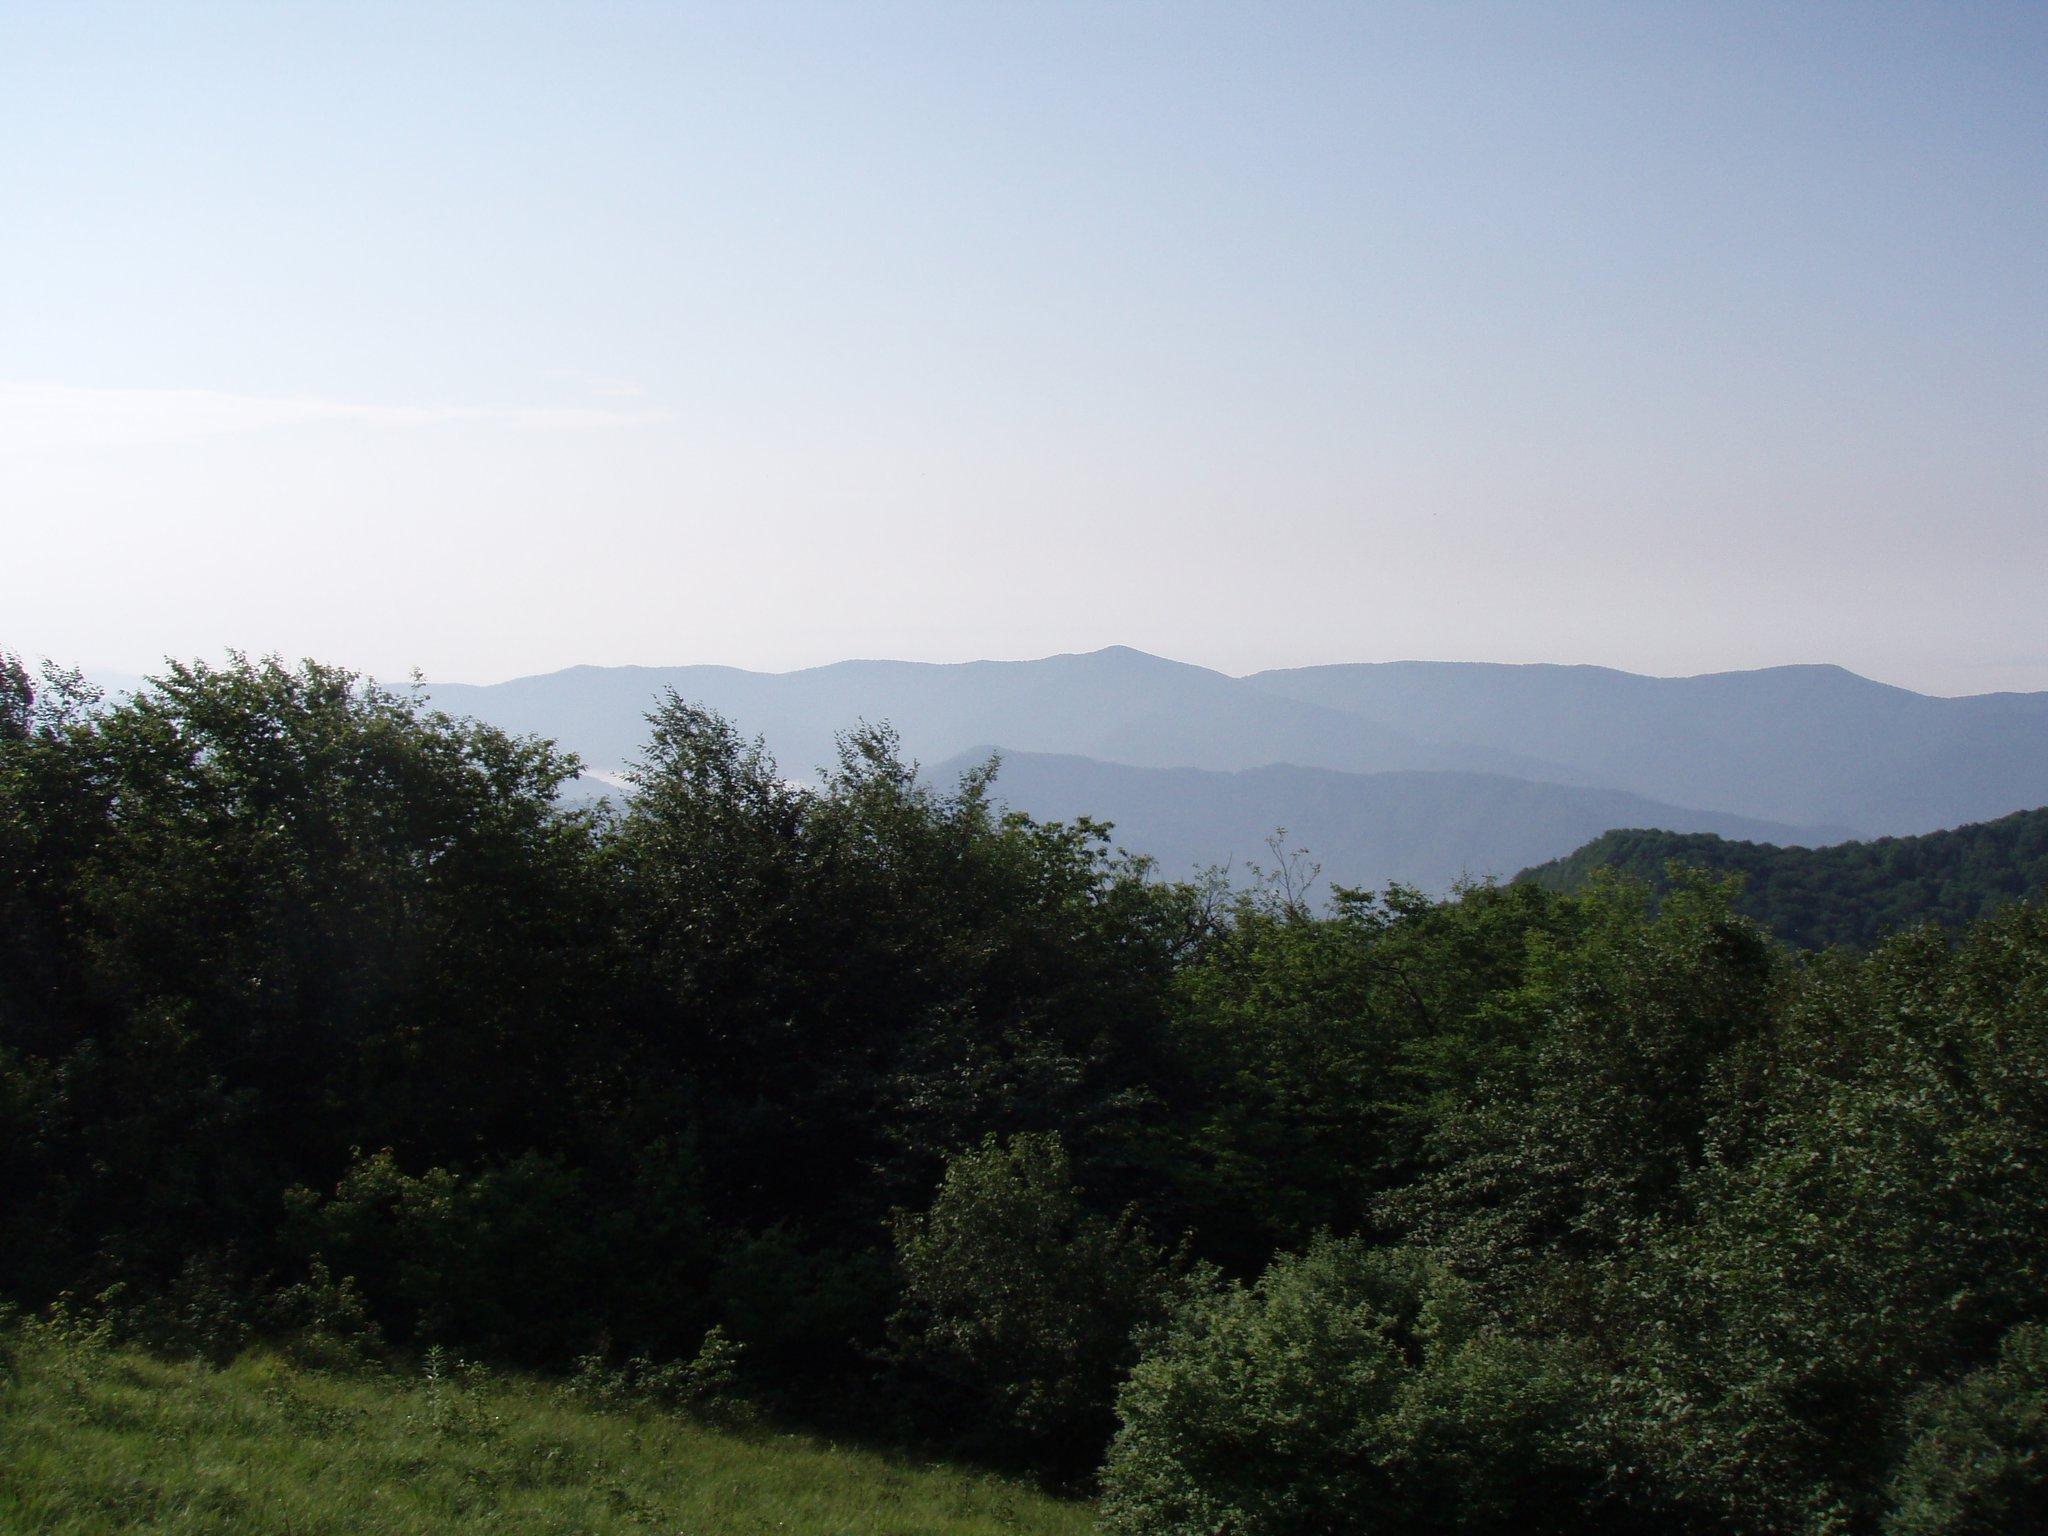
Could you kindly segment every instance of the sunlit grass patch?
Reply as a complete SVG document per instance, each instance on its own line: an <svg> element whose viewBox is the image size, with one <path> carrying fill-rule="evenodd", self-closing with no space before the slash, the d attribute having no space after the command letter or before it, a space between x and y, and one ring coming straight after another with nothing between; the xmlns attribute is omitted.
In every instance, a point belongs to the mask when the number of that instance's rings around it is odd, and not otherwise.
<svg viewBox="0 0 2048 1536"><path fill-rule="evenodd" d="M263 1349L216 1369L30 1330L19 1338L0 1392L0 1530L49 1534L136 1531L242 1533L667 1532L703 1536L757 1532L963 1536L1090 1531L1092 1510L989 1475L892 1459L798 1435L716 1430L650 1411L597 1410L533 1380L464 1370L405 1376L313 1373Z"/></svg>

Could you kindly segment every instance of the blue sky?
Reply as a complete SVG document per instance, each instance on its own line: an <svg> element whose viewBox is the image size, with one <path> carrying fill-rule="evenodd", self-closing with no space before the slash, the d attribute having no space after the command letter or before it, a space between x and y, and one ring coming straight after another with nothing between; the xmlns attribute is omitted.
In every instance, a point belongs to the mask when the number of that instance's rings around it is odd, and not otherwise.
<svg viewBox="0 0 2048 1536"><path fill-rule="evenodd" d="M1936 692L2048 685L2048 7L1840 5L95 5L0 1L0 511L13 551L0 644L105 668L236 646L479 681L585 661L795 666L852 655L1019 656L1125 642L1226 668L1405 656L1585 661L1670 673L1821 659Z"/></svg>

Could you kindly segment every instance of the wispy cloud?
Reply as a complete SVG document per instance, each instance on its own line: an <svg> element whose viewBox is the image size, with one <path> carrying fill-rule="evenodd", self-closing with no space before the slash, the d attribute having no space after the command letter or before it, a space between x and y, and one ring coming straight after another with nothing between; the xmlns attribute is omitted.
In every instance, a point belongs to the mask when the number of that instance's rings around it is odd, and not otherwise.
<svg viewBox="0 0 2048 1536"><path fill-rule="evenodd" d="M38 382L0 382L0 455L173 443L320 423L351 422L408 429L465 423L488 423L544 431L606 429L648 424L670 419L666 410L589 407L523 407L484 405L390 405L306 397L265 397L196 389L97 388Z"/></svg>

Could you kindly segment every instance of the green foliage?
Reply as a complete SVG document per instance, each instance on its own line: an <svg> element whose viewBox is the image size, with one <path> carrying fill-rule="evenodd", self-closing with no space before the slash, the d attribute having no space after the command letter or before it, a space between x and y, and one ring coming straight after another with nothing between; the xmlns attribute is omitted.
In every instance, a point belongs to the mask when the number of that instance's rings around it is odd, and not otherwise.
<svg viewBox="0 0 2048 1536"><path fill-rule="evenodd" d="M1302 1254L1282 1257L1253 1286L1209 1280L1192 1285L1122 1391L1122 1422L1104 1471L1104 1524L1116 1536L1184 1536L1217 1531L1266 1536L1325 1530L1482 1531L1579 1529L1597 1473L1580 1462L1572 1444L1579 1373L1565 1353L1500 1338L1482 1329L1471 1290L1420 1253L1320 1238Z"/></svg>
<svg viewBox="0 0 2048 1536"><path fill-rule="evenodd" d="M1885 1536L2011 1536L2048 1531L2048 1330L2030 1323L2013 1330L2003 1342L1996 1362L1945 1388L1933 1390L1917 1405L1912 1420L1914 1435L1891 1485L1892 1506L1884 1521Z"/></svg>
<svg viewBox="0 0 2048 1536"><path fill-rule="evenodd" d="M119 1283L101 1298L101 1304L123 1338L142 1343L162 1353L193 1355L221 1363L241 1352L254 1338L255 1310L248 1287L230 1265L213 1256L194 1254L163 1289L138 1297Z"/></svg>
<svg viewBox="0 0 2048 1536"><path fill-rule="evenodd" d="M9 652L0 651L0 739L15 742L25 741L31 734L34 716L35 690L32 680L18 657Z"/></svg>
<svg viewBox="0 0 2048 1536"><path fill-rule="evenodd" d="M1152 1242L1132 1211L1110 1220L1085 1210L1059 1138L1028 1133L1001 1145L993 1136L950 1163L929 1211L896 1220L896 1250L904 1281L904 1305L895 1322L901 1349L909 1360L986 1407L1017 1432L1048 1447L1057 1461L1090 1463L1107 1434L1115 1383L1130 1357L1132 1331L1158 1314L1171 1271L1170 1257Z"/></svg>
<svg viewBox="0 0 2048 1536"><path fill-rule="evenodd" d="M1676 867L1740 875L1743 882L1737 908L1789 943L1809 950L1838 945L1867 949L1892 932L1923 922L1954 930L2007 905L2048 894L2048 807L1915 837L1885 838L1812 849L1726 840L1712 834L1633 830L1607 832L1564 858L1525 871L1516 878L1558 891L1579 891L1601 870L1639 882L1657 893L1669 887Z"/></svg>
<svg viewBox="0 0 2048 1536"><path fill-rule="evenodd" d="M109 1353L116 1343L116 1325L112 1307L119 1299L119 1289L113 1289L83 1307L69 1294L52 1301L38 1313L22 1317L11 1310L3 1319L7 1330L0 1334L0 1351L4 1351L11 1383L32 1367L45 1372L69 1389L97 1380L109 1365Z"/></svg>
<svg viewBox="0 0 2048 1536"><path fill-rule="evenodd" d="M1819 966L1788 1010L1742 1132L1695 1179L1699 1219L1644 1253L1632 1283L1655 1304L1623 1319L1642 1328L1645 1391L1630 1415L1654 1454L1694 1485L1694 1498L1718 1497L1740 1510L1769 1510L1788 1528L1824 1529L1841 1517L1868 1528L1902 1422L1918 1389L1991 1361L2009 1329L2048 1318L2048 1061L2048 911L2018 909L1978 926L1953 951L1925 932L1896 938L1864 963Z"/></svg>
<svg viewBox="0 0 2048 1536"><path fill-rule="evenodd" d="M324 1203L302 1189L287 1193L298 1240L310 1254L330 1256L386 1305L385 1321L400 1339L473 1343L502 1357L538 1360L564 1359L576 1341L597 1332L588 1310L603 1288L593 1284L597 1250L586 1224L588 1205L580 1177L557 1160L530 1154L465 1175L434 1167L415 1177L402 1172L388 1148L355 1163Z"/></svg>
<svg viewBox="0 0 2048 1536"><path fill-rule="evenodd" d="M1480 886L1442 904L1395 886L1382 897L1342 892L1333 918L1317 921L1295 902L1252 895L1237 901L1196 962L1179 971L1172 1041L1185 1125L1178 1135L1179 1187L1206 1254L1238 1270L1255 1270L1280 1247L1304 1244L1317 1230L1356 1231L1368 1226L1377 1197L1414 1179L1424 1163L1433 1096L1467 1081L1504 1049L1489 999L1522 983L1535 937L1569 927L1575 916L1534 890Z"/></svg>
<svg viewBox="0 0 2048 1536"><path fill-rule="evenodd" d="M721 719L671 698L655 712L636 794L615 812L563 809L570 759L311 663L184 667L111 706L72 677L0 658L0 1297L34 1413L99 1436L66 1454L154 1456L115 1420L150 1413L140 1381L237 1394L242 1371L148 1365L115 1338L188 1362L231 1360L259 1339L336 1374L317 1388L275 1357L260 1368L296 1406L228 1409L273 1431L385 1414L413 1462L379 1476L429 1479L448 1519L541 1516L458 1488L503 1476L521 1418L613 1404L629 1423L776 1414L934 1440L1079 1478L1110 1443L1111 1521L1129 1532L1546 1527L1711 1536L2013 1529L2039 1519L2040 1332L2048 1317L2048 912L2017 900L1949 935L1928 927L1863 948L1880 921L1935 910L1960 918L2035 879L2029 818L1869 853L1820 928L1860 947L1795 958L1765 937L1783 882L1474 886L1440 902L1397 888L1310 912L1292 854L1252 893L1159 884L1089 823L1042 825L994 808L989 768L934 786L878 727L854 730L816 784L800 787ZM43 1457L47 1523L129 1520L80 1498L43 1425L2 1450ZM186 1481L189 1506L136 1494L133 1520L232 1528L240 1506ZM520 1406L464 1357L568 1371L561 1401ZM548 1518L593 1529L592 1506L569 1500ZM619 1509L675 1509L638 1484Z"/></svg>
<svg viewBox="0 0 2048 1536"><path fill-rule="evenodd" d="M1258 1534L1402 1524L1413 1516L1412 1500L1388 1467L1397 1452L1393 1424L1412 1349L1420 1349L1411 1324L1425 1311L1410 1274L1394 1275L1349 1249L1320 1243L1299 1259L1281 1259L1253 1286L1198 1282L1179 1305L1163 1338L1135 1368L1119 1399L1122 1422L1104 1470L1105 1527L1124 1536L1222 1530Z"/></svg>
<svg viewBox="0 0 2048 1536"><path fill-rule="evenodd" d="M330 1369L365 1369L377 1362L385 1352L384 1338L353 1276L335 1277L322 1254L311 1258L305 1278L279 1289L266 1300L264 1321L297 1361Z"/></svg>
<svg viewBox="0 0 2048 1536"><path fill-rule="evenodd" d="M753 1420L755 1408L742 1391L740 1365L745 1348L716 1324L706 1333L694 1357L658 1363L640 1355L613 1366L598 1352L581 1357L563 1389L571 1397L603 1407L653 1406L683 1413L708 1423L736 1426Z"/></svg>
<svg viewBox="0 0 2048 1536"><path fill-rule="evenodd" d="M1411 1001L1386 966L1368 908L1347 907L1336 922L1321 922L1287 906L1275 911L1247 900L1199 964L1181 974L1173 1040L1197 1107L1181 1154L1187 1164L1182 1186L1198 1204L1193 1217L1222 1255L1240 1264L1260 1262L1281 1244L1301 1241L1320 1227L1357 1228L1374 1193L1396 1177L1405 1163L1398 1063L1419 1028Z"/></svg>
<svg viewBox="0 0 2048 1536"><path fill-rule="evenodd" d="M261 1235L290 1184L332 1185L354 1143L403 1147L428 1161L536 1135L576 1071L571 991L579 977L586 831L552 805L574 764L547 746L448 721L340 670L238 661L224 670L182 666L114 708L60 712L0 751L0 1060L35 1107L6 1131L28 1195L8 1216L36 1238L0 1250L0 1284L46 1289L102 1259L133 1278L165 1283L194 1251L241 1249L244 1262L262 1264Z"/></svg>
<svg viewBox="0 0 2048 1536"><path fill-rule="evenodd" d="M656 1384L665 1401L712 1422L739 1423L751 1417L751 1406L742 1392L741 1365L745 1347L729 1337L720 1325L708 1328L696 1354L688 1362L679 1362L660 1373Z"/></svg>
<svg viewBox="0 0 2048 1536"><path fill-rule="evenodd" d="M1404 1391L1398 1426L1401 1450L1397 1471L1415 1491L1421 1511L1416 1530L1574 1535L1591 1528L1616 1533L1638 1528L1672 1529L1661 1520L1633 1521L1614 1488L1617 1467L1609 1448L1594 1437L1603 1383L1592 1353L1580 1339L1518 1337L1496 1326L1480 1328L1427 1355Z"/></svg>
<svg viewBox="0 0 2048 1536"><path fill-rule="evenodd" d="M798 790L723 721L672 699L657 712L637 794L606 845L617 875L632 986L627 998L637 1069L652 1084L687 1086L721 1223L761 1230L779 1221L806 1224L828 1243L847 1227L863 1229L927 1190L947 1157L988 1133L1059 1128L1088 1159L1116 1160L1147 1112L1145 1081L1174 956L1189 918L1176 894L1107 859L1098 829L1039 825L991 809L985 772L943 792L922 782L883 729L852 732L820 791ZM772 1138L773 1160L750 1154Z"/></svg>
<svg viewBox="0 0 2048 1536"><path fill-rule="evenodd" d="M1038 825L991 808L985 772L944 791L921 781L882 729L852 732L820 789L799 790L724 721L671 698L656 714L636 797L604 841L622 921L621 1039L635 1107L659 1125L687 1115L701 1155L707 1218L727 1238L709 1281L736 1334L776 1371L835 1393L883 1343L895 1299L873 1246L892 1209L921 1203L951 1156L990 1135L1058 1129L1091 1183L1113 1199L1156 1191L1145 1135L1161 1114L1154 1086L1166 988L1193 917L1184 896L1108 859L1099 829Z"/></svg>
<svg viewBox="0 0 2048 1536"><path fill-rule="evenodd" d="M1382 1203L1386 1218L1429 1245L1508 1307L1569 1315L1594 1279L1587 1269L1689 1218L1691 1175L1709 1154L1717 1114L1734 1088L1725 1078L1741 1047L1763 1033L1783 977L1778 958L1758 930L1729 911L1727 888L1698 882L1674 893L1652 919L1613 893L1589 899L1575 931L1542 935L1534 942L1523 981L1486 1003L1492 1050L1468 1057L1473 1076L1449 1085L1436 1104L1428 1144L1436 1166Z"/></svg>

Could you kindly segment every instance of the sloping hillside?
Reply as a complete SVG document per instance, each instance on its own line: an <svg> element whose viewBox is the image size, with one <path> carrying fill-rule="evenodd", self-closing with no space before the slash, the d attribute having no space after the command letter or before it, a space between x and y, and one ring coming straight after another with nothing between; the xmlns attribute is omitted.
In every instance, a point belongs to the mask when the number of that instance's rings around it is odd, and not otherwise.
<svg viewBox="0 0 2048 1536"><path fill-rule="evenodd" d="M1555 856L1612 826L1650 824L1743 837L1817 841L1840 835L1662 804L1625 792L1541 783L1498 775L1453 772L1354 774L1282 764L1226 773L1186 768L1139 768L1068 756L1004 752L995 790L997 798L1040 819L1070 820L1085 815L1114 823L1116 844L1155 858L1166 876L1182 877L1205 865L1268 861L1265 840L1277 827L1286 827L1288 846L1306 848L1329 884L1378 887L1393 879L1441 893L1462 877L1506 876L1532 862ZM932 770L942 781L988 755L983 748Z"/></svg>
<svg viewBox="0 0 2048 1536"><path fill-rule="evenodd" d="M1847 843L1825 848L1782 847L1709 835L1645 830L1609 831L1568 856L1525 870L1518 878L1556 890L1570 890L1584 884L1595 870L1611 870L1665 888L1669 862L1740 874L1746 882L1738 906L1793 944L1815 948L1831 944L1866 946L1899 927L1924 922L1956 927L2014 900L2039 898L2048 888L2048 807L1923 836Z"/></svg>
<svg viewBox="0 0 2048 1536"><path fill-rule="evenodd" d="M595 1410L538 1382L505 1375L333 1375L299 1370L277 1354L255 1353L222 1370L68 1342L19 1350L0 1384L0 1531L62 1536L168 1531L424 1536L494 1533L685 1531L710 1536L773 1531L802 1536L878 1531L914 1536L1079 1536L1093 1528L1092 1510L991 1476L832 1446L807 1436L725 1433L645 1411Z"/></svg>
<svg viewBox="0 0 2048 1536"><path fill-rule="evenodd" d="M1804 828L1843 828L1858 836L1915 834L2048 803L2048 694L1995 694L1953 699L1919 695L1828 666L1784 667L1683 678L1654 678L1592 667L1398 663L1319 667L1235 677L1121 647L1029 661L938 664L859 660L777 675L720 667L585 667L488 686L437 684L430 691L439 707L563 742L595 769L616 772L640 752L647 711L665 688L719 711L766 741L787 775L804 780L833 759L835 733L863 719L893 724L911 757L936 763L983 743L1139 767L1232 771L1282 763L1354 773L1445 771L1497 774L1546 784L1626 791L1659 803Z"/></svg>
<svg viewBox="0 0 2048 1536"><path fill-rule="evenodd" d="M1834 666L1793 666L1675 678L1646 677L1599 667L1404 662L1316 667L1258 674L1246 681L1296 701L1358 712L1397 730L1418 730L1476 746L1504 747L1565 766L1583 778L1671 802L1809 825L1841 823L1867 835L1906 835L1993 817L2048 802L2048 693L1937 698L1878 683Z"/></svg>
<svg viewBox="0 0 2048 1536"><path fill-rule="evenodd" d="M436 706L514 730L551 736L600 769L615 770L637 756L645 737L645 715L665 689L724 714L749 735L762 735L787 775L804 779L833 761L835 734L861 721L887 722L900 733L907 753L928 762L945 759L983 742L999 741L1018 750L1073 754L1143 766L1190 766L1228 770L1290 760L1349 771L1450 768L1572 780L1575 771L1505 748L1438 742L1351 711L1287 698L1206 669L1117 647L1022 662L975 662L952 665L858 660L778 675L720 667L580 668L488 686L442 684L430 690Z"/></svg>

